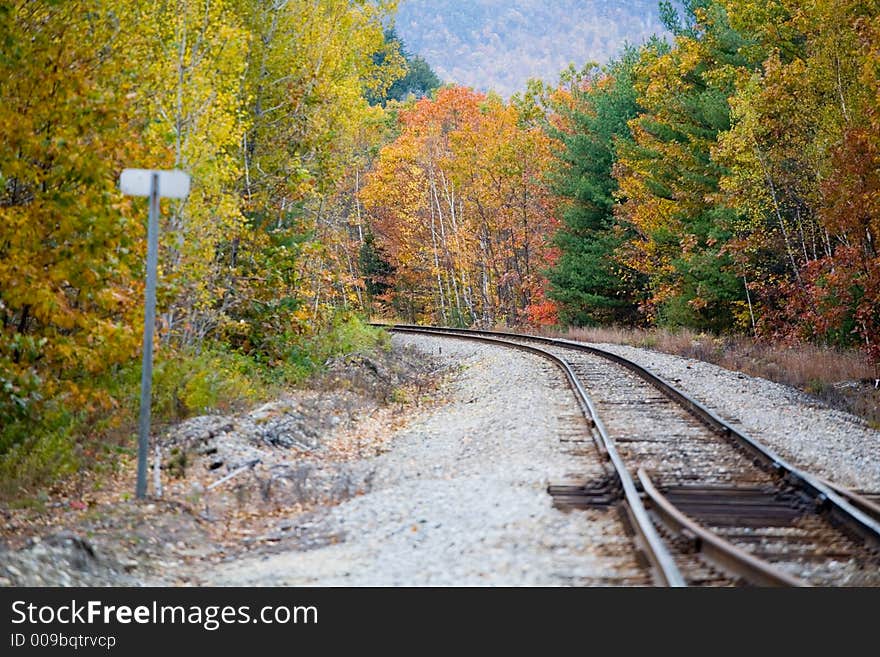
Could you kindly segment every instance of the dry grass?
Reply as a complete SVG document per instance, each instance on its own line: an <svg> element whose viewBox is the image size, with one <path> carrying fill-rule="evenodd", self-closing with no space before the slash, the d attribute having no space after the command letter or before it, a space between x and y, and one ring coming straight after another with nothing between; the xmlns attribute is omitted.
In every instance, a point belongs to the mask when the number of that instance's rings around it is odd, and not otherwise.
<svg viewBox="0 0 880 657"><path fill-rule="evenodd" d="M652 349L662 352L697 359L730 369L795 387L814 395L834 407L861 416L874 426L880 428L880 391L878 387L880 368L869 363L863 354L852 350L846 351L809 345L782 346L757 342L745 337L719 337L682 330L677 331L598 327L570 329L554 335L585 342L622 344Z"/></svg>

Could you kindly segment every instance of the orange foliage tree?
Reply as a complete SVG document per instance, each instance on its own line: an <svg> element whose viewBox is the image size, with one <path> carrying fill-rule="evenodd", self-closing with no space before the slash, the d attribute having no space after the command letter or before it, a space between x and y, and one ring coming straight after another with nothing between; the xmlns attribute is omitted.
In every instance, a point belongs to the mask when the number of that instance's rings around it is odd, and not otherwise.
<svg viewBox="0 0 880 657"><path fill-rule="evenodd" d="M423 99L400 114L400 137L383 149L361 193L380 245L395 271L392 301L396 310L412 320L429 319L445 324L466 325L522 324L535 317L546 323L549 310L543 295L543 272L555 256L550 240L555 229L551 198L542 182L542 172L548 168L552 141L521 105L459 87L440 89L435 99Z"/></svg>

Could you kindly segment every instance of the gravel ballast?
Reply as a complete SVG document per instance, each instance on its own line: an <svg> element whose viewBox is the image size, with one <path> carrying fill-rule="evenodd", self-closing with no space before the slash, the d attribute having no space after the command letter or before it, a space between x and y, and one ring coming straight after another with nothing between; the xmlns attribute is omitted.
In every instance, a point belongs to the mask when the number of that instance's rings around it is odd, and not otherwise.
<svg viewBox="0 0 880 657"><path fill-rule="evenodd" d="M450 376L442 391L448 402L420 414L394 436L389 452L360 464L373 470L371 490L311 517L309 533L333 538L315 542L316 548L249 557L217 565L200 577L205 584L232 585L627 585L648 583L629 538L614 510L562 511L554 508L546 489L549 482L573 482L575 476L601 476L601 467L594 449L570 450L563 441L584 424L571 393L558 370L539 357L493 346L425 336L394 336L395 346L413 345L459 371Z"/></svg>
<svg viewBox="0 0 880 657"><path fill-rule="evenodd" d="M254 554L214 566L195 578L205 584L238 585L634 585L650 583L615 511L559 511L545 491L548 483L586 481L602 476L602 466L594 450L565 442L585 429L571 395L558 370L541 358L501 347L432 336L396 335L395 347L414 346L453 370L441 392L447 400L419 413L390 439L388 452L354 465L369 473L369 491L301 519L290 518L294 532L305 538L297 550L284 546L274 554ZM791 388L694 360L631 347L603 344L598 346L628 358L654 371L799 467L854 488L880 491L880 435L856 417L823 406L818 400Z"/></svg>
<svg viewBox="0 0 880 657"><path fill-rule="evenodd" d="M856 416L828 407L815 398L791 387L725 369L705 362L634 347L610 344L593 344L593 346L618 354L650 370L702 403L736 427L767 446L794 465L845 486L868 491L880 491L880 434Z"/></svg>

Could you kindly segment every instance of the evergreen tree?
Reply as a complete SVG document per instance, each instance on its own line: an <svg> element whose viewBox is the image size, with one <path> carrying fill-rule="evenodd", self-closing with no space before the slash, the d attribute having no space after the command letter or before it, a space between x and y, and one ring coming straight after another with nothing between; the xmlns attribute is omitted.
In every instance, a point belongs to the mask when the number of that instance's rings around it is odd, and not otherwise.
<svg viewBox="0 0 880 657"><path fill-rule="evenodd" d="M412 97L417 99L428 96L441 86L442 82L427 62L420 56L409 53L394 29L390 28L385 33L385 40L391 52L395 52L404 58L405 75L394 81L384 94L372 94L367 97L372 105L380 104L384 106L389 100L404 101L408 98ZM381 52L374 55L374 60L377 65L381 65L388 56L388 52Z"/></svg>
<svg viewBox="0 0 880 657"><path fill-rule="evenodd" d="M622 201L615 212L636 231L636 238L625 247L626 262L649 278L650 298L646 308L650 320L673 326L687 326L704 330L725 331L741 322L746 301L744 282L737 272L729 247L738 217L736 211L718 202L719 183L726 170L711 157L719 135L731 129L731 113L728 99L735 91L735 72L754 64L748 56L750 41L730 26L725 10L715 0L695 0L684 3L685 18L666 17L668 26L678 32L674 49L662 54L644 50L635 70L635 87L642 113L630 123L634 141L621 142L615 172Z"/></svg>
<svg viewBox="0 0 880 657"><path fill-rule="evenodd" d="M552 177L554 191L563 201L560 207L561 226L555 239L561 253L558 261L548 273L550 287L549 296L559 304L560 323L580 325L635 322L638 318L638 302L643 281L635 272L619 262L615 254L629 236L629 230L615 218L613 211L618 184L612 175L618 141L633 140L627 123L639 113L633 81L633 69L639 58L638 52L630 48L606 69L572 85L572 102L559 104L557 109L566 127L552 131L564 146Z"/></svg>
<svg viewBox="0 0 880 657"><path fill-rule="evenodd" d="M387 93L387 100L394 100L403 101L410 97L420 98L430 96L432 92L441 86L441 81L427 62L420 55L410 55L404 51L407 72L403 78L397 80L392 84Z"/></svg>
<svg viewBox="0 0 880 657"><path fill-rule="evenodd" d="M375 242L375 235L371 232L367 232L359 252L359 268L364 281L367 294L367 302L364 307L369 311L374 300L387 292L391 286L389 282L394 272L394 268L388 261L384 252Z"/></svg>

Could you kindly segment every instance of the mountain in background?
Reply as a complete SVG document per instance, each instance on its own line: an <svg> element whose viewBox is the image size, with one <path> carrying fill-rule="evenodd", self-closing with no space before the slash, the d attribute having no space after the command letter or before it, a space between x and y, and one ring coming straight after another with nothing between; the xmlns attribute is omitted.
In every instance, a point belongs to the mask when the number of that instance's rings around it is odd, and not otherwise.
<svg viewBox="0 0 880 657"><path fill-rule="evenodd" d="M631 0L624 2L605 0L401 0L396 21L397 32L410 51L421 55L445 82L453 82L486 91L492 89L506 96L524 89L526 81L533 77L556 83L560 72L572 62L579 68L588 61L605 63L619 52L624 43L640 44L653 34L665 33L659 18L658 0Z"/></svg>

